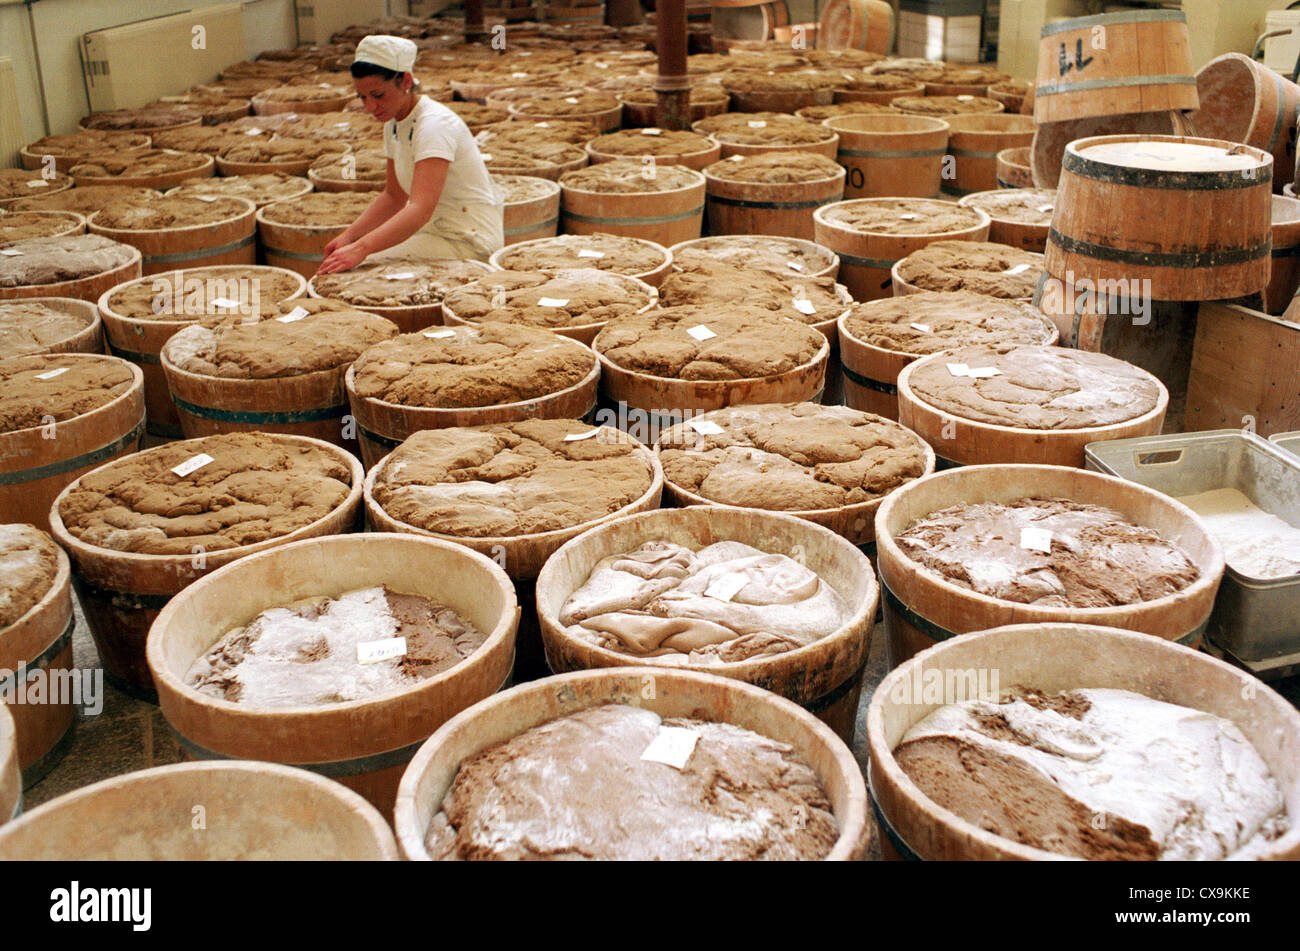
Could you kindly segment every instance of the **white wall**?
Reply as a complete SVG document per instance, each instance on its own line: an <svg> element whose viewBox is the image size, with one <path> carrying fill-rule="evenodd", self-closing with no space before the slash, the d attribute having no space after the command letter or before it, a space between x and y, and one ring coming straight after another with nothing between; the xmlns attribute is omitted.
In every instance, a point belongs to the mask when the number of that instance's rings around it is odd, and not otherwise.
<svg viewBox="0 0 1300 951"><path fill-rule="evenodd" d="M21 4L0 4L0 56L12 57L18 81L19 107L27 142L48 134L72 131L89 110L78 49L79 39L83 33L153 17L206 7L229 0L44 0L29 7ZM265 49L293 47L297 42L292 0L244 0L244 30L248 56L253 57ZM167 70L166 61L140 63L141 70ZM42 111L42 97L48 110L48 130ZM38 80L37 53L44 84ZM32 21L35 26L36 44L33 50Z"/></svg>

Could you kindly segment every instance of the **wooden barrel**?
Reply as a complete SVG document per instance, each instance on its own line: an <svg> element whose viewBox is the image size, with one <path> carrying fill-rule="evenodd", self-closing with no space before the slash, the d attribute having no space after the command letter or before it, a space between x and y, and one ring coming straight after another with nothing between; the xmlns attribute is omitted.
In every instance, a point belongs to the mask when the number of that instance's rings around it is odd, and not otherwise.
<svg viewBox="0 0 1300 951"><path fill-rule="evenodd" d="M835 90L833 102L837 103L854 102L866 102L887 105L896 99L920 96L924 94L924 85L918 81L892 88L866 89L843 88Z"/></svg>
<svg viewBox="0 0 1300 951"><path fill-rule="evenodd" d="M1029 89L1022 89L1015 80L1008 82L998 83L988 87L987 93L981 93L1003 104L1006 113L1015 114L1020 114L1032 85L1029 83Z"/></svg>
<svg viewBox="0 0 1300 951"><path fill-rule="evenodd" d="M370 469L364 482L364 503L368 527L371 532L404 533L433 538L463 546L492 559L503 568L514 582L534 581L545 563L563 544L594 527L617 518L659 508L664 484L662 469L657 455L647 447L637 444L633 450L638 459L645 464L651 475L651 483L642 495L628 504L606 515L570 526L546 532L504 536L484 536L454 535L432 532L391 516L374 498L374 484L389 462L387 455ZM630 439L617 429L609 428L601 437L612 441ZM525 624L534 619L523 619Z"/></svg>
<svg viewBox="0 0 1300 951"><path fill-rule="evenodd" d="M1271 232L1272 246L1269 282L1264 291L1264 309L1268 314L1283 315L1300 288L1300 200L1290 197L1274 195L1272 199L1271 215L1272 219Z"/></svg>
<svg viewBox="0 0 1300 951"><path fill-rule="evenodd" d="M1300 87L1278 73L1240 53L1226 53L1210 61L1195 75L1201 107L1190 119L1197 135L1249 144L1273 155L1275 164L1274 193L1280 193L1296 160L1297 113L1300 108Z"/></svg>
<svg viewBox="0 0 1300 951"><path fill-rule="evenodd" d="M1131 482L1075 468L1037 465L987 465L949 469L901 487L888 497L876 515L877 547L890 668L895 667L918 652L957 635L1019 622L1076 623L1125 628L1194 647L1200 644L1224 570L1222 549L1190 509L1169 497ZM945 580L935 572L918 570L917 564L903 553L894 538L916 520L959 503L1008 502L1027 497L1064 498L1111 509L1130 521L1158 532L1162 538L1180 547L1200 572L1198 579L1174 594L1131 605L1098 608L1042 607L994 598Z"/></svg>
<svg viewBox="0 0 1300 951"><path fill-rule="evenodd" d="M441 299L429 302L398 306L381 306L366 304L349 305L358 309L389 320L397 326L400 333L412 333L436 326L441 323L442 310ZM485 275L497 268L480 261L466 259L464 263L475 270L481 270ZM319 299L325 297L316 290L314 278L307 283L307 292L309 297Z"/></svg>
<svg viewBox="0 0 1300 951"><path fill-rule="evenodd" d="M829 0L821 11L818 33L818 49L857 49L884 54L889 53L894 47L894 11L890 4L881 0Z"/></svg>
<svg viewBox="0 0 1300 951"><path fill-rule="evenodd" d="M1148 113L1128 113L1096 118L1044 123L1037 123L1029 155L1031 179L1027 187L1058 188L1066 146L1076 140L1106 135L1139 134L1162 135L1183 135L1186 124L1179 112L1152 112Z"/></svg>
<svg viewBox="0 0 1300 951"><path fill-rule="evenodd" d="M142 275L151 275L182 268L224 265L254 265L256 257L255 237L257 208L251 200L243 198L228 198L242 207L232 217L216 223L141 230L104 227L96 223L98 212L90 216L87 227L90 233L99 234L138 248L142 255Z"/></svg>
<svg viewBox="0 0 1300 951"><path fill-rule="evenodd" d="M1031 221L1012 216L1002 204L1008 197L1017 195L1021 190L1017 189L1010 190L998 188L990 191L975 192L962 197L957 203L962 206L978 208L986 212L991 218L989 241L1041 254L1045 251L1048 231L1056 200L1056 191L1047 189L1024 189L1022 193L1040 203L1032 207L1041 221Z"/></svg>
<svg viewBox="0 0 1300 951"><path fill-rule="evenodd" d="M601 134L618 130L622 123L622 103L610 95L609 99L614 100L614 105L585 112L566 114L558 114L546 111L534 103L527 101L510 103L507 110L513 118L526 120L543 121L561 119L571 121L591 122Z"/></svg>
<svg viewBox="0 0 1300 951"><path fill-rule="evenodd" d="M1031 117L1005 114L980 115L953 116L945 120L949 126L948 154L953 157L951 177L944 177L941 188L945 194L959 196L996 188L998 184L997 161L999 153L1006 149L1032 146L1035 124Z"/></svg>
<svg viewBox="0 0 1300 951"><path fill-rule="evenodd" d="M266 205L256 211L255 218L258 240L266 265L296 272L307 280L313 277L323 260L325 246L348 227L350 223L319 227L279 223L266 219Z"/></svg>
<svg viewBox="0 0 1300 951"><path fill-rule="evenodd" d="M798 248L801 256L810 263L801 265L799 269L791 268L791 273L805 273L811 278L822 277L837 278L840 264L839 256L829 249L810 240L780 236L773 236L772 244L774 251L788 245ZM727 236L711 236L692 241L683 242L673 246L669 249L675 260L681 252L698 250L702 252L725 249L730 243ZM745 236L763 243L763 238L756 236Z"/></svg>
<svg viewBox="0 0 1300 951"><path fill-rule="evenodd" d="M720 96L708 96L698 89L692 89L688 112L688 122L694 122L707 117L727 113L731 98L724 90ZM641 127L654 127L658 125L658 101L648 102L632 101L623 93L618 96L623 103L623 123L626 128Z"/></svg>
<svg viewBox="0 0 1300 951"><path fill-rule="evenodd" d="M0 826L19 816L22 810L22 781L19 767L15 727L7 706L0 703Z"/></svg>
<svg viewBox="0 0 1300 951"><path fill-rule="evenodd" d="M715 5L712 15L712 27L715 41L724 39L727 49L744 49L751 45L766 44L773 39L775 29L790 24L791 18L787 0L774 0L770 2L752 1L744 3L723 3ZM716 52L725 52L719 48Z"/></svg>
<svg viewBox="0 0 1300 951"><path fill-rule="evenodd" d="M588 155L582 147L574 146L562 153L570 157L558 163L537 160L535 164L518 165L514 166L503 164L504 159L496 162L490 152L482 152L481 156L489 168L491 175L511 175L537 177L557 181L564 172L584 167L589 161Z"/></svg>
<svg viewBox="0 0 1300 951"><path fill-rule="evenodd" d="M780 89L729 89L730 97L729 113L754 112L796 113L800 109L817 106L827 106L833 103L833 88Z"/></svg>
<svg viewBox="0 0 1300 951"><path fill-rule="evenodd" d="M449 408L407 406L358 395L355 389L355 367L349 367L345 377L345 385L352 413L357 425L357 435L366 469L372 467L413 433L419 430L513 422L534 418L565 419L587 418L595 408L598 382L601 374L600 364L596 363L590 372L578 383L541 397L493 406ZM573 346L586 347L573 340Z"/></svg>
<svg viewBox="0 0 1300 951"><path fill-rule="evenodd" d="M103 292L98 301L98 311L103 321L109 352L138 366L144 375L144 396L148 413L147 431L152 436L167 439L184 437L179 415L171 396L161 362L161 353L164 345L175 333L198 320L202 313L169 315L177 319L142 319L115 310L111 298L124 285L119 285ZM229 270L225 268L203 269L172 270L155 277L155 282L167 281L181 289L172 295L172 300L185 297L184 284L192 279L204 282L203 300L216 291L207 279L228 280ZM306 289L306 281L287 269L256 266L238 271L247 278L286 279L295 282L295 289L285 300L300 298Z"/></svg>
<svg viewBox="0 0 1300 951"><path fill-rule="evenodd" d="M864 114L833 117L821 123L839 134L839 147L836 160L846 168L845 198L894 196L930 198L939 196L944 159L949 141L949 124L944 120L919 116Z"/></svg>
<svg viewBox="0 0 1300 951"><path fill-rule="evenodd" d="M91 302L72 298L52 297L39 297L25 299L23 303L39 304L57 311L75 316L83 322L82 329L61 340L54 342L36 353L78 353L99 354L104 352L104 338L102 322L96 305ZM0 303L0 315L4 310L4 305Z"/></svg>
<svg viewBox="0 0 1300 951"><path fill-rule="evenodd" d="M675 189L640 192L599 192L575 187L562 181L561 227L565 234L611 234L644 239L666 246L701 236L705 204L705 178L701 173L688 169L681 169L682 174L691 177L691 182Z"/></svg>
<svg viewBox="0 0 1300 951"><path fill-rule="evenodd" d="M374 861L400 858L386 819L359 795L328 779L278 764L247 762L179 763L133 772L75 790L37 808L0 831L0 856L5 860L105 861L202 860Z"/></svg>
<svg viewBox="0 0 1300 951"><path fill-rule="evenodd" d="M875 549L874 516L885 496L881 496L869 501L851 503L835 508L811 509L780 509L780 513L800 518L829 529L861 549L871 557ZM735 506L695 493L665 476L664 489L671 508L701 505L731 508ZM678 445L691 443L684 441L682 434L690 435L685 429L689 422L673 427L663 433L655 444L656 455L661 457L664 441L669 440ZM925 455L924 469L921 476L928 475L935 470L936 456L931 446L913 435ZM711 421L715 414L705 413L693 417L693 421Z"/></svg>
<svg viewBox="0 0 1300 951"><path fill-rule="evenodd" d="M777 143L770 145L758 145L729 142L719 138L720 152L719 158L726 159L736 155L751 155L775 152L807 152L833 159L837 158L839 146L839 135L828 128L828 138L810 143Z"/></svg>
<svg viewBox="0 0 1300 951"><path fill-rule="evenodd" d="M347 91L327 98L294 100L269 98L268 91L254 95L251 99L252 112L256 115L272 115L286 113L312 114L341 111L356 99L356 95ZM331 84L320 84L324 86Z"/></svg>
<svg viewBox="0 0 1300 951"><path fill-rule="evenodd" d="M661 262L651 270L628 275L657 288L670 271L672 266L672 256L666 247L655 242L650 242L643 239L633 239L644 243L646 247L657 250L662 250L663 256ZM488 264L495 269L511 270L510 256L512 252L517 252L526 245L540 244L544 241L551 241L555 239L539 239L535 242L517 242L516 246L504 247L490 256ZM568 267L581 267L587 264L582 258L575 256L573 265L562 265ZM560 240L569 236L561 235ZM620 270L615 273L625 273Z"/></svg>
<svg viewBox="0 0 1300 951"><path fill-rule="evenodd" d="M843 376L844 403L851 408L876 414L895 421L899 420L898 377L907 366L920 358L919 354L887 349L872 344L854 335L849 328L847 315L838 321L837 327ZM1041 343L1046 346L1056 345L1062 338L1054 322L1044 315L1042 319L1044 336Z"/></svg>
<svg viewBox="0 0 1300 951"><path fill-rule="evenodd" d="M839 629L806 646L778 654L736 662L708 664L708 672L761 687L802 706L848 742L852 737L871 627L875 617L879 594L870 561L857 547L830 530L791 515L765 511L713 506L694 506L678 509L663 509L606 522L568 542L549 559L537 579L537 608L548 665L556 674L585 669L634 666L665 669L658 657L642 657L598 647L567 632L558 620L563 604L587 579L597 561L606 556L632 551L651 539L679 544L696 550L717 542L732 539L772 553L802 553L801 563L821 577L854 609L851 618ZM690 664L673 663L669 669L692 669Z"/></svg>
<svg viewBox="0 0 1300 951"><path fill-rule="evenodd" d="M348 404L342 389L342 367L275 378L230 378L198 374L183 369L173 363L166 345L161 352L161 366L185 438L194 438L222 433L261 431L309 436L346 448L356 448L356 442L343 438L344 418L348 412Z"/></svg>
<svg viewBox="0 0 1300 951"><path fill-rule="evenodd" d="M604 23L605 17L605 5L602 3L597 5L581 6L556 6L548 4L545 7L545 22L560 24L571 24L583 26L598 26Z"/></svg>
<svg viewBox="0 0 1300 951"><path fill-rule="evenodd" d="M518 201L507 201L504 206L503 219L504 241L506 245L558 235L559 212L561 197L559 183L550 180L537 178L531 180L538 183L539 197ZM506 176L513 179L528 178L524 176Z"/></svg>
<svg viewBox="0 0 1300 951"><path fill-rule="evenodd" d="M1048 24L1042 28L1035 88L1034 119L1043 123L1134 113L1198 109L1197 81L1193 73L1187 18L1181 10L1149 9L1076 18Z"/></svg>
<svg viewBox="0 0 1300 951"><path fill-rule="evenodd" d="M164 715L190 758L262 760L296 766L339 782L360 794L387 818L391 812L402 772L420 744L451 716L496 692L510 680L519 615L514 589L504 571L493 560L454 543L408 534L357 534L308 539L250 556L207 575L170 600L149 632L147 656ZM328 598L379 585L447 605L488 637L474 653L442 673L370 697L330 704L269 707L233 702L201 692L186 684L186 673L218 640L262 612L312 597Z"/></svg>
<svg viewBox="0 0 1300 951"><path fill-rule="evenodd" d="M810 360L789 370L769 376L726 380L685 380L656 376L622 367L610 360L596 347L601 366L600 392L603 404L597 415L597 422L603 422L605 417L627 419L626 431L647 433L646 444L652 444L660 432L704 411L745 404L820 401L824 390L831 349L829 340L823 340L821 348Z"/></svg>
<svg viewBox="0 0 1300 951"><path fill-rule="evenodd" d="M1147 412L1119 422L1080 428L1035 429L992 424L948 412L928 402L911 387L913 374L926 368L958 359L952 353L971 353L970 348L922 357L910 363L900 371L897 379L899 422L939 449L939 467L1017 463L1085 468L1084 448L1089 443L1160 434L1169 402L1169 391L1157 378L1135 367L1158 391L1156 405Z"/></svg>
<svg viewBox="0 0 1300 951"><path fill-rule="evenodd" d="M50 369L97 361L121 364L130 369L132 381L128 390L90 411L60 422L0 433L0 523L28 523L49 531L51 505L63 489L85 472L139 449L144 433L145 404L143 376L138 369L115 357L92 354L64 353L11 358L15 361L33 361L33 366L49 365Z"/></svg>
<svg viewBox="0 0 1300 951"><path fill-rule="evenodd" d="M74 626L70 563L62 549L56 549L57 567L51 587L38 602L6 628L0 628L0 693L5 696L0 717L9 720L17 735L16 762L21 774L21 788L29 788L43 778L61 761L71 743L76 711L72 678L81 672L74 672L72 639ZM7 820L13 813L4 809L4 726L0 723L0 816ZM93 699L79 689L74 690L81 703L89 706ZM35 694L39 678L41 693Z"/></svg>
<svg viewBox="0 0 1300 951"><path fill-rule="evenodd" d="M17 182L25 182L22 187L26 194L17 193L8 198L0 197L0 211L7 211L16 203L27 197L55 194L66 191L74 186L72 178L56 171L48 178L41 174L26 175L24 171L4 169L10 174L3 176L3 180L14 183L14 189L18 187Z"/></svg>
<svg viewBox="0 0 1300 951"><path fill-rule="evenodd" d="M153 702L157 695L145 655L146 639L151 626L172 597L205 575L240 558L293 542L352 531L359 526L363 471L357 458L337 446L307 437L274 435L273 439L316 448L334 455L351 473L351 487L344 501L322 518L282 536L255 543L205 553L201 559L193 555L159 555L118 551L83 542L67 530L58 509L63 500L78 484L70 483L55 501L50 513L51 533L72 559L74 588L103 665L107 681L127 694ZM143 450L148 453L174 449L176 444Z"/></svg>
<svg viewBox="0 0 1300 951"><path fill-rule="evenodd" d="M971 225L944 233L888 234L856 230L836 222L833 216L835 210L853 206L896 201L890 198L866 198L823 206L814 212L816 242L836 252L841 258L840 279L856 301L867 301L890 296L891 270L895 262L935 241L946 240L987 241L991 221L988 215L978 209L969 209L977 218ZM948 210L955 206L916 198L915 204L919 212L931 205L937 210Z"/></svg>
<svg viewBox="0 0 1300 951"><path fill-rule="evenodd" d="M142 273L142 255L139 249L132 247L130 259L122 265L88 277L46 284L9 287L0 287L0 300L9 300L50 297L63 297L97 302L104 293L121 283L139 278Z"/></svg>
<svg viewBox="0 0 1300 951"><path fill-rule="evenodd" d="M1130 135L1099 137L1072 142L1066 149L1058 200L1046 252L1046 269L1056 278L1140 281L1147 299L1174 301L1235 299L1262 291L1268 282L1270 259L1270 201L1273 158L1268 152L1220 140ZM1143 215L1133 215L1133 208L1143 208Z"/></svg>
<svg viewBox="0 0 1300 951"><path fill-rule="evenodd" d="M722 146L714 141L696 151L664 154L653 154L648 152L643 155L602 151L600 138L587 142L585 149L592 165L616 160L629 161L644 161L647 155L655 165L678 165L696 171L701 171L718 160L722 153Z"/></svg>
<svg viewBox="0 0 1300 951"><path fill-rule="evenodd" d="M1022 147L1002 150L997 155L995 161L995 172L996 180L998 188L1034 188L1034 180L1030 162L1031 148Z"/></svg>
<svg viewBox="0 0 1300 951"><path fill-rule="evenodd" d="M703 173L706 180L708 232L712 235L740 234L747 235L775 235L811 241L815 234L812 215L817 207L844 199L846 170L809 181L797 182L761 182L741 181L725 178L728 163L716 163Z"/></svg>
<svg viewBox="0 0 1300 951"><path fill-rule="evenodd" d="M164 190L177 186L186 182L211 178L215 170L215 161L211 155L195 153L187 153L192 155L194 161L190 167L167 172L99 176L86 172L70 171L76 187L106 185ZM163 150L169 152L174 150Z"/></svg>
<svg viewBox="0 0 1300 951"><path fill-rule="evenodd" d="M43 237L60 237L73 236L86 233L86 217L76 212L56 210L44 211L29 210L31 211L0 211L0 242L7 243L6 233L10 227L24 226L29 228L38 226L43 230L48 229L48 233L39 235Z"/></svg>
<svg viewBox="0 0 1300 951"><path fill-rule="evenodd" d="M1282 790L1289 815L1300 809L1300 762L1293 752L1300 744L1300 715L1281 695L1261 686L1254 675L1206 655L1156 638L1115 628L1071 623L1013 624L949 640L889 672L874 693L866 717L870 789L884 857L932 860L1049 860L1063 857L991 833L934 804L901 769L892 753L908 730L937 707L932 695L917 688L922 684L968 684L973 673L986 674L988 683L1025 686L1050 694L1081 687L1127 690L1232 720L1260 754ZM1300 859L1300 829L1293 825L1289 831L1266 846L1257 859ZM976 698L955 695L942 703Z"/></svg>
<svg viewBox="0 0 1300 951"><path fill-rule="evenodd" d="M151 148L151 136L141 133L115 132L106 134L111 135L114 140L110 146L114 151L141 150ZM37 170L46 167L48 152L41 147L41 139L19 149L18 156L22 168L29 170ZM59 154L53 154L55 172L67 174L73 166L83 162L87 151L96 151L103 143L88 144L85 151Z"/></svg>
<svg viewBox="0 0 1300 951"><path fill-rule="evenodd" d="M438 812L462 762L533 727L605 703L623 703L651 710L663 718L688 717L732 724L792 746L814 769L829 798L839 833L825 860L859 860L865 857L870 837L862 772L850 752L829 728L803 709L767 691L735 680L691 671L636 667L628 669L579 671L516 687L476 705L445 724L418 752L401 780L395 812L395 826L403 856L410 861L430 860L425 841L432 817Z"/></svg>

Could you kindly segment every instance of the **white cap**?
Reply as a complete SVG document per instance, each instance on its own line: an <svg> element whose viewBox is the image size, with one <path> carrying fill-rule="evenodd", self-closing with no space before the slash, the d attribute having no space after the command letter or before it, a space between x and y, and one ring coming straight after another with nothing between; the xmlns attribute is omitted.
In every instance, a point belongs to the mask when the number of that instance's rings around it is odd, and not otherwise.
<svg viewBox="0 0 1300 951"><path fill-rule="evenodd" d="M400 73L411 72L418 52L417 44L407 38L385 35L373 35L363 38L358 45L353 62L365 62Z"/></svg>

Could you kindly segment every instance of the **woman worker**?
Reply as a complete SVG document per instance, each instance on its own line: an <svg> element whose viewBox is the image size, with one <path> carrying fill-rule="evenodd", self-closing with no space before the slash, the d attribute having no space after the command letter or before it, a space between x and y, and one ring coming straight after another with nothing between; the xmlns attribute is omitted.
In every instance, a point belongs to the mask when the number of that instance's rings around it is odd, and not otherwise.
<svg viewBox="0 0 1300 951"><path fill-rule="evenodd" d="M415 42L400 37L375 35L364 38L358 45L351 70L357 92L371 115L384 122L384 149L387 160L386 186L354 223L327 244L318 275L348 270L367 259L391 257L486 259L503 245L503 202L468 127L453 111L417 92L411 72L418 51Z"/></svg>

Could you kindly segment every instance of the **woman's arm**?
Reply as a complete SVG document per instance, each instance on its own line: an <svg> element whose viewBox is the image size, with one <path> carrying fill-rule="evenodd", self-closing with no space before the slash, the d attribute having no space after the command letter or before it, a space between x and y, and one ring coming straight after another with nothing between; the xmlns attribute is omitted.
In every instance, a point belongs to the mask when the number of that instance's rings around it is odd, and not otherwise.
<svg viewBox="0 0 1300 951"><path fill-rule="evenodd" d="M407 197L397 182L392 159L386 161L386 183L384 188L360 216L346 229L332 239L325 247L323 257L328 258L336 249L352 243L390 219L404 207Z"/></svg>
<svg viewBox="0 0 1300 951"><path fill-rule="evenodd" d="M371 254L397 245L409 238L422 228L431 218L445 183L449 165L447 159L429 158L416 162L413 170L411 194L400 209L350 241L331 248L327 246L325 258L317 273L324 274L351 269ZM347 231L357 232L383 198L389 194L387 186L383 194ZM390 159L389 166L390 183L392 174L392 163Z"/></svg>

